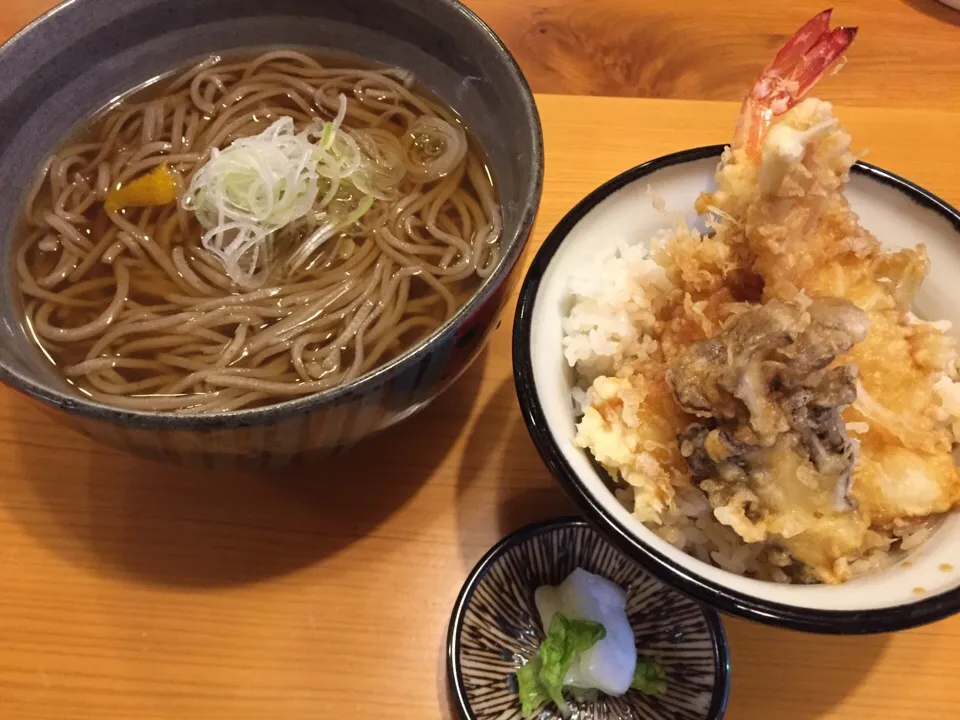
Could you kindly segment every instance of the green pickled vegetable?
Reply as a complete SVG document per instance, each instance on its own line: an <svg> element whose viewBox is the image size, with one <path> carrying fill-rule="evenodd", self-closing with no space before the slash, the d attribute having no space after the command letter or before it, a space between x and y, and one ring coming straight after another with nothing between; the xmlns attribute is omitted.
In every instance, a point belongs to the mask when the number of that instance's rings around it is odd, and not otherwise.
<svg viewBox="0 0 960 720"><path fill-rule="evenodd" d="M528 717L538 710L542 705L551 699L539 679L539 675L542 665L539 657L534 657L516 671L523 716Z"/></svg>
<svg viewBox="0 0 960 720"><path fill-rule="evenodd" d="M655 696L665 694L667 689L666 668L662 663L653 658L642 658L638 657L631 687L647 695Z"/></svg>
<svg viewBox="0 0 960 720"><path fill-rule="evenodd" d="M605 637L606 632L601 624L585 620L569 619L560 613L555 613L551 621L547 637L540 646L538 657L532 659L518 670L517 675L523 715L528 717L547 700L552 700L566 717L569 713L569 707L563 697L563 683L565 676L579 656Z"/></svg>

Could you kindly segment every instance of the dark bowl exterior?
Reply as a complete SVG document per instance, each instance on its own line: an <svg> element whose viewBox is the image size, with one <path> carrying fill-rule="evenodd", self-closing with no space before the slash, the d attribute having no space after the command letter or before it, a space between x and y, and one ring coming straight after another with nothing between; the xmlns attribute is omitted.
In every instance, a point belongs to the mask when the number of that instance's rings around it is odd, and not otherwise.
<svg viewBox="0 0 960 720"><path fill-rule="evenodd" d="M905 606L852 611L825 610L789 605L757 598L712 581L677 564L642 540L630 529L613 517L591 494L565 458L548 426L534 377L530 348L532 315L540 283L556 252L577 223L603 200L622 188L666 168L709 158L719 159L725 146L713 145L682 151L651 160L624 172L601 185L570 210L550 233L533 260L522 285L514 321L513 356L515 382L521 410L527 429L542 459L586 517L612 544L664 582L684 592L698 601L725 613L769 625L813 633L857 635L898 631L934 622L960 612L960 588ZM913 203L938 214L960 231L960 212L935 195L900 176L864 162L856 162L851 171L897 190Z"/></svg>
<svg viewBox="0 0 960 720"><path fill-rule="evenodd" d="M419 346L347 386L271 406L211 415L178 415L118 410L89 400L71 390L35 348L22 329L16 283L6 282L0 295L0 380L60 412L56 415L101 441L171 461L201 461L208 464L281 465L307 452L332 450L352 443L414 414L453 382L478 355L517 280L516 271L535 218L542 186L543 154L540 120L529 87L511 55L488 27L456 0L151 0L68 0L12 38L0 52L0 183L23 192L0 194L0 252L10 258L14 230L29 179L44 156L90 114L133 87L208 54L280 46L347 52L408 69L460 113L485 148L500 198L504 223L501 262L471 300L453 318Z"/></svg>

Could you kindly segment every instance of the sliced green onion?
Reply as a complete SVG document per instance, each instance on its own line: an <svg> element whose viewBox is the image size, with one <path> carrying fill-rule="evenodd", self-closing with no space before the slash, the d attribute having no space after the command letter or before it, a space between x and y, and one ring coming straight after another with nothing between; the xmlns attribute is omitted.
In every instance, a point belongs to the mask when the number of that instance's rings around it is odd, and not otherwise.
<svg viewBox="0 0 960 720"><path fill-rule="evenodd" d="M297 133L292 117L281 117L260 135L238 139L222 151L213 149L209 160L198 169L181 201L183 208L194 212L205 231L201 239L204 247L219 260L232 280L243 288L253 288L263 281L275 232L292 224L308 233L289 260L293 270L305 263L328 240L360 220L372 207L376 198L385 198L406 171L402 150L395 138L378 143L375 130L361 136L363 148L351 132L340 129L348 111L347 97L340 93L338 112L331 122L311 123ZM355 205L358 190L364 197Z"/></svg>
<svg viewBox="0 0 960 720"><path fill-rule="evenodd" d="M407 156L408 171L413 178L421 182L431 182L451 173L463 160L466 155L468 146L466 136L462 128L451 124L437 117L422 117L413 124L405 140L404 146Z"/></svg>
<svg viewBox="0 0 960 720"><path fill-rule="evenodd" d="M307 237L298 247L289 261L289 267L291 271L295 271L309 260L322 245L360 220L373 206L375 198L368 196L361 200L356 209L340 221L329 220Z"/></svg>
<svg viewBox="0 0 960 720"><path fill-rule="evenodd" d="M370 210L374 203L375 198L371 196L366 196L360 203L357 209L349 215L344 223L344 227L348 227L358 221Z"/></svg>
<svg viewBox="0 0 960 720"><path fill-rule="evenodd" d="M331 122L324 122L320 145L325 151L330 149L333 143L336 131L335 131Z"/></svg>
<svg viewBox="0 0 960 720"><path fill-rule="evenodd" d="M251 287L256 286L260 261L268 256L268 242L275 231L303 217L312 209L318 193L318 175L316 166L312 161L314 146L307 137L309 131L295 134L293 118L281 117L261 134L236 140L223 151L212 150L210 159L197 171L181 201L184 208L193 211L206 232L202 238L203 247L219 259L228 275L240 286Z"/></svg>

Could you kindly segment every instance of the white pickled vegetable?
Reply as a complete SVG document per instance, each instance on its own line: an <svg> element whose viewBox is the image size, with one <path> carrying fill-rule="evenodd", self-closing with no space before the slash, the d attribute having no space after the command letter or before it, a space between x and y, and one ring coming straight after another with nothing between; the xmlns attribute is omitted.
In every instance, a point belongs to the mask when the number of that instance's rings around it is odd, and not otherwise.
<svg viewBox="0 0 960 720"><path fill-rule="evenodd" d="M634 636L626 612L626 594L619 586L607 579L578 568L558 586L543 586L537 589L535 596L536 604L544 628L548 628L553 617L558 612L571 619L588 620L601 624L606 631L605 636L592 647L578 656L565 677L564 685L584 689L597 689L609 695L621 695L630 688L637 662Z"/></svg>

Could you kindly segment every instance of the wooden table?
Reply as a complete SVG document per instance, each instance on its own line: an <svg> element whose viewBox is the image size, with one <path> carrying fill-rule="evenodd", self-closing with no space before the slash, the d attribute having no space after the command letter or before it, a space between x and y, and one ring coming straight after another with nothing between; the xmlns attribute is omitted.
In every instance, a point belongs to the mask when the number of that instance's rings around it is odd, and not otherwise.
<svg viewBox="0 0 960 720"><path fill-rule="evenodd" d="M0 390L0 716L3 720L144 719L213 720L334 718L449 719L443 648L450 607L469 569L496 539L528 522L574 510L543 467L529 440L518 412L510 367L511 306L487 351L460 382L420 416L332 463L272 476L225 474L162 466L103 448L55 423L33 403L6 389ZM734 668L730 720L944 719L960 716L960 617L890 637L836 638L803 635L727 619ZM666 152L728 139L736 103L557 96L540 94L548 168L534 247L570 206L599 183L631 165ZM954 100L928 110L846 106L840 113L871 160L911 178L960 205L960 178L955 171L960 139L960 89L953 81ZM43 1L16 0L0 11L5 31L42 7ZM902 72L921 79L925 71L903 65Z"/></svg>

